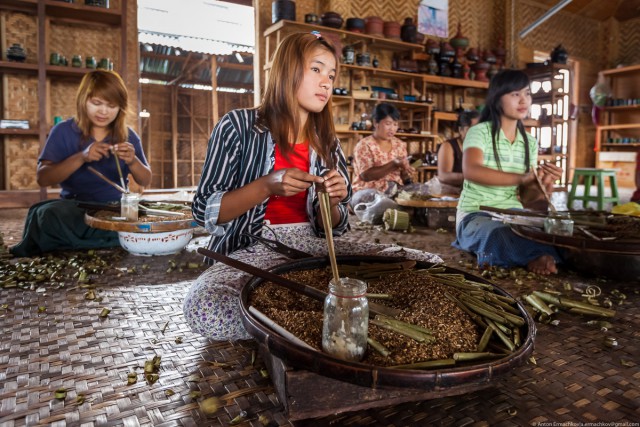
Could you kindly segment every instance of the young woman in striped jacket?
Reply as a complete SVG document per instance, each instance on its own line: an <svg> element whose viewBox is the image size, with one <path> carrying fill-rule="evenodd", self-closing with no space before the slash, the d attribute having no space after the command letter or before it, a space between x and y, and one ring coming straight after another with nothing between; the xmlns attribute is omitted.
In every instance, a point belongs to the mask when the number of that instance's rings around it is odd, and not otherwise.
<svg viewBox="0 0 640 427"><path fill-rule="evenodd" d="M338 53L333 45L317 32L291 34L282 40L274 55L263 100L259 108L235 110L225 115L216 126L211 136L201 178L193 203L193 217L212 234L208 248L262 268L267 268L288 260L285 256L271 252L261 245L254 245L256 236L271 238L313 255L326 255L325 233L329 232L338 237L348 229L347 207L351 194L345 158L335 134L331 109L331 97L339 66ZM240 321L238 293L251 276L216 263L194 282L184 301L185 318L193 331L217 340L250 338ZM330 195L332 230L324 230L319 207L318 186ZM381 250L380 245L355 245L336 239L336 252L341 253L361 253ZM417 255L435 261L437 257Z"/></svg>

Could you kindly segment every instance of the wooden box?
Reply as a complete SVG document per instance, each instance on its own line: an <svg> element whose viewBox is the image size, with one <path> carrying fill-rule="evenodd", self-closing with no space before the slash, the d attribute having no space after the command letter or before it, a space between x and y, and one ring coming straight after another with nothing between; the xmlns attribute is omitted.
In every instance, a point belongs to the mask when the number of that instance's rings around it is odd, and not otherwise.
<svg viewBox="0 0 640 427"><path fill-rule="evenodd" d="M341 381L324 376L305 370L293 368L277 356L272 354L264 344L259 344L259 351L268 369L279 399L291 421L328 416L341 413L394 405L406 402L419 401L462 394L494 386L491 382L480 384L470 382L466 385L437 388L431 390L410 388L374 388L359 386L349 382Z"/></svg>

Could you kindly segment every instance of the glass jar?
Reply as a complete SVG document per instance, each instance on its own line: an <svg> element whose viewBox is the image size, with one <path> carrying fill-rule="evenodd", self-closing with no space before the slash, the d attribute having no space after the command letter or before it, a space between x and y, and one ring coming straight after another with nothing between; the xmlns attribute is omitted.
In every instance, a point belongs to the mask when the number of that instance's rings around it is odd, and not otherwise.
<svg viewBox="0 0 640 427"><path fill-rule="evenodd" d="M324 302L324 308L322 342L323 351L343 360L354 361L359 361L363 358L367 345L369 307L366 295L367 284L360 280L349 278L340 278L338 282L332 280L329 285L329 291Z"/></svg>
<svg viewBox="0 0 640 427"><path fill-rule="evenodd" d="M121 199L121 216L125 218L129 221L138 221L138 212L139 208L140 194L136 193L123 193Z"/></svg>

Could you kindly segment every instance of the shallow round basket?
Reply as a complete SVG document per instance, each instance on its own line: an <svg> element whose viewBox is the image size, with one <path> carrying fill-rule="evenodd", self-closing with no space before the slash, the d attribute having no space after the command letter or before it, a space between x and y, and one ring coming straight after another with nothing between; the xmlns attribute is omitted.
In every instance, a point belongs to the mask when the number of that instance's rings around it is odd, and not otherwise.
<svg viewBox="0 0 640 427"><path fill-rule="evenodd" d="M526 361L533 351L536 330L533 319L518 301L517 306L520 316L527 322L522 328L522 345L514 352L502 358L489 361L483 361L458 367L427 370L397 369L341 360L320 351L301 346L279 335L252 315L249 311L249 295L265 280L253 277L241 290L241 308L243 324L249 333L273 355L285 361L292 366L332 378L366 387L377 388L381 387L419 389L432 392L436 395L452 395L461 394L484 388ZM308 258L285 263L270 270L275 273L281 274L291 271L325 268L328 264L328 257ZM398 262L400 258L390 257L352 255L337 257L339 263L344 264ZM447 273L464 274L467 278L494 286L497 294L508 295L505 291L484 279L446 266ZM426 262L417 262L417 268L427 268L434 265Z"/></svg>
<svg viewBox="0 0 640 427"><path fill-rule="evenodd" d="M193 235L193 228L165 232L145 233L141 233L125 231L118 231L120 245L131 254L140 256L169 255L179 252L188 244Z"/></svg>
<svg viewBox="0 0 640 427"><path fill-rule="evenodd" d="M193 235L193 229L199 225L190 217L190 211L186 211L184 218L158 217L144 216L138 221L126 221L113 212L101 210L102 211L88 211L85 215L85 223L92 227L105 230L118 231L119 240L122 247L133 255L145 256L174 254L182 250L189 242Z"/></svg>
<svg viewBox="0 0 640 427"><path fill-rule="evenodd" d="M636 280L640 275L640 239L598 240L575 233L571 236L565 236L549 234L536 227L515 224L511 224L511 228L518 235L536 242L552 245L563 249L563 254L566 262L577 270L590 275L601 275L611 278L623 280Z"/></svg>

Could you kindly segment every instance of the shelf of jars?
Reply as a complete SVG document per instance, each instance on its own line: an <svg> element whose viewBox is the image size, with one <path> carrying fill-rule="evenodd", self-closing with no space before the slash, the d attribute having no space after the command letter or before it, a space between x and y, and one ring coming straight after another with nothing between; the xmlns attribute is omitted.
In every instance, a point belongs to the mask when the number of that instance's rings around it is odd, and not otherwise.
<svg viewBox="0 0 640 427"><path fill-rule="evenodd" d="M403 42L403 41L363 33L359 33L330 27L287 20L282 19L265 30L264 36L267 37L286 29L293 31L319 31L321 34L326 33L335 34L339 36L343 44L347 45L360 41L366 42L367 44L381 49L393 51L408 51L413 50L418 51L422 51L424 47L420 44Z"/></svg>
<svg viewBox="0 0 640 427"><path fill-rule="evenodd" d="M18 73L22 74L26 73L36 75L38 70L38 65L34 63L21 62L9 61L0 60L0 73Z"/></svg>
<svg viewBox="0 0 640 427"><path fill-rule="evenodd" d="M118 9L74 3L52 0L39 0L44 4L45 10L45 15L52 18L79 22L83 23L90 22L98 24L117 25L121 25L122 21L122 12ZM2 0L2 9L13 10L24 13L37 14L38 0Z"/></svg>

